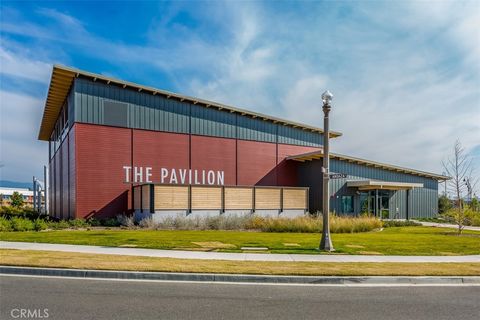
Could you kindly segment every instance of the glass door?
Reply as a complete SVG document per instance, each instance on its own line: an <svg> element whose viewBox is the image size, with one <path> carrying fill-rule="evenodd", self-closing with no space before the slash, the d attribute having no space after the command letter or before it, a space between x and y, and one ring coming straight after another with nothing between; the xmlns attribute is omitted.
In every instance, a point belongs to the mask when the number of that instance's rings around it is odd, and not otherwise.
<svg viewBox="0 0 480 320"><path fill-rule="evenodd" d="M364 192L360 192L359 196L360 202L360 214L363 215L375 215L375 191L368 191Z"/></svg>
<svg viewBox="0 0 480 320"><path fill-rule="evenodd" d="M382 219L389 219L390 215L389 204L390 195L390 191L388 190L378 190L377 206L378 210L377 217L381 218Z"/></svg>

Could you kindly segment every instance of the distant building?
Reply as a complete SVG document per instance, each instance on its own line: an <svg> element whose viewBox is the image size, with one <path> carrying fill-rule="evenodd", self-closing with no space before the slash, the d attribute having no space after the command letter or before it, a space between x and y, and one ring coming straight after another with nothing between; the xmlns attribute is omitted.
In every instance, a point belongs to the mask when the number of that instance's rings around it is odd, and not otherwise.
<svg viewBox="0 0 480 320"><path fill-rule="evenodd" d="M33 205L33 191L30 190L25 188L14 188L0 187L0 192L1 204L4 205L10 205L11 199L12 196L14 192L17 192L23 196L23 199L26 205Z"/></svg>

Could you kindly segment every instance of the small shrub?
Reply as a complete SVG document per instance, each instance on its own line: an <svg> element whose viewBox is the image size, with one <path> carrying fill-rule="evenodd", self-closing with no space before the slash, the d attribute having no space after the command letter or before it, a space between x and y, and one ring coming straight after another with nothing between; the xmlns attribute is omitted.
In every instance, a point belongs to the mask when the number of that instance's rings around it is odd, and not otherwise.
<svg viewBox="0 0 480 320"><path fill-rule="evenodd" d="M12 229L15 231L29 231L34 230L34 224L31 220L23 218L17 217L13 217L11 220Z"/></svg>
<svg viewBox="0 0 480 320"><path fill-rule="evenodd" d="M91 226L95 227L102 226L102 224L100 220L96 218L89 218L88 220L87 218L87 223Z"/></svg>
<svg viewBox="0 0 480 320"><path fill-rule="evenodd" d="M11 202L10 203L12 207L19 208L23 207L24 203L23 196L22 194L16 191L14 191L10 199Z"/></svg>
<svg viewBox="0 0 480 320"><path fill-rule="evenodd" d="M90 226L90 225L86 220L82 219L71 219L73 220L69 220L68 223L71 227L76 229L79 228L86 228Z"/></svg>
<svg viewBox="0 0 480 320"><path fill-rule="evenodd" d="M59 222L52 221L48 221L47 224L49 229L57 230L66 229L70 228L70 225L68 221L62 220L57 221Z"/></svg>
<svg viewBox="0 0 480 320"><path fill-rule="evenodd" d="M102 221L102 225L106 227L116 227L120 226L120 224L116 218L111 218L103 220Z"/></svg>
<svg viewBox="0 0 480 320"><path fill-rule="evenodd" d="M12 226L10 220L9 220L4 217L1 217L0 215L0 232L7 232L12 230Z"/></svg>
<svg viewBox="0 0 480 320"><path fill-rule="evenodd" d="M16 216L21 216L23 212L23 210L16 208L12 206L1 206L0 209L0 216L4 217L9 218Z"/></svg>
<svg viewBox="0 0 480 320"><path fill-rule="evenodd" d="M146 229L159 230L171 229L176 230L256 230L266 232L298 232L321 233L323 224L322 217L306 216L291 218L263 217L254 215L221 215L202 217L198 216L194 217L185 217L180 215L173 217L167 217L159 221L155 221L151 218L146 218L140 221L139 226ZM343 233L366 232L382 227L382 222L374 217L341 217L331 216L331 233Z"/></svg>
<svg viewBox="0 0 480 320"><path fill-rule="evenodd" d="M142 219L139 224L139 225L141 228L150 229L155 229L157 228L157 224L151 217L147 217L149 218Z"/></svg>
<svg viewBox="0 0 480 320"><path fill-rule="evenodd" d="M9 218L17 217L28 218L32 220L39 218L39 213L33 210L33 208L29 207L24 207L18 208L20 207L6 206L1 206L0 209L0 216L10 219Z"/></svg>
<svg viewBox="0 0 480 320"><path fill-rule="evenodd" d="M453 208L449 210L442 215L448 222L458 225L458 231L460 234L465 226L469 226L480 225L480 213L476 212L468 205L464 205L463 210L457 208Z"/></svg>
<svg viewBox="0 0 480 320"><path fill-rule="evenodd" d="M118 223L122 226L124 226L129 228L133 228L135 225L134 221L134 217L132 216L121 215L117 215L117 218L116 216Z"/></svg>
<svg viewBox="0 0 480 320"><path fill-rule="evenodd" d="M382 227L382 222L378 219L374 217L369 216L357 217L343 217L333 216L331 219L331 233L349 233L368 232Z"/></svg>
<svg viewBox="0 0 480 320"><path fill-rule="evenodd" d="M382 221L383 225L384 228L393 227L397 227L416 226L421 226L421 223L409 220L385 220L387 221Z"/></svg>
<svg viewBox="0 0 480 320"><path fill-rule="evenodd" d="M34 222L34 228L37 232L38 231L44 230L48 228L48 225L46 221L42 219L37 218Z"/></svg>

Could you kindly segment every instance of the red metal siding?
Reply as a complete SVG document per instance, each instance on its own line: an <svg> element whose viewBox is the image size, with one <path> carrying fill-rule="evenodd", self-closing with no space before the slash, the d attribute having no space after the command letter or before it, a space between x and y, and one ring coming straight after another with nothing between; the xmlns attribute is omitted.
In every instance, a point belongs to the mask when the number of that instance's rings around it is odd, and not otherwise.
<svg viewBox="0 0 480 320"><path fill-rule="evenodd" d="M301 154L320 150L320 148L312 147L278 144L278 163L276 167L277 184L281 186L298 186L297 168L297 164L293 161L286 161L285 157Z"/></svg>
<svg viewBox="0 0 480 320"><path fill-rule="evenodd" d="M131 149L132 129L117 128L76 123L75 128L76 161L77 173L77 186L76 217L81 218L87 218L93 216L98 218L113 217L126 211L130 203L130 185L124 183L124 173L123 166L131 166Z"/></svg>
<svg viewBox="0 0 480 320"><path fill-rule="evenodd" d="M236 161L235 157L236 153L235 139L219 138L215 137L197 136L191 135L191 169L204 170L224 171L225 185L234 185L236 182Z"/></svg>
<svg viewBox="0 0 480 320"><path fill-rule="evenodd" d="M69 205L69 177L68 170L69 172L68 154L69 150L68 141L68 135L63 142L61 148L62 149L61 154L62 169L61 173L62 185L61 193L62 205L62 217L65 219L70 218Z"/></svg>
<svg viewBox="0 0 480 320"><path fill-rule="evenodd" d="M60 218L61 218L61 203L60 190L61 186L60 179L61 181L60 170L60 164L61 166L60 159L61 159L60 154L61 150L59 149L58 149L55 155L54 161L55 169L55 217Z"/></svg>
<svg viewBox="0 0 480 320"><path fill-rule="evenodd" d="M291 145L279 144L278 147L278 163L282 162L286 157L311 152L317 151L321 149L321 148L314 147L300 146Z"/></svg>
<svg viewBox="0 0 480 320"><path fill-rule="evenodd" d="M55 192L54 185L54 161L52 157L49 162L48 183L49 181L48 187L49 207L49 214L53 216L55 216L54 205L54 190Z"/></svg>
<svg viewBox="0 0 480 320"><path fill-rule="evenodd" d="M285 157L318 150L318 148L286 145L272 143L221 138L161 132L76 123L70 132L68 139L69 145L58 152L53 161L54 175L60 182L60 175L67 176L62 182L68 186L62 201L69 203L72 217L83 218L94 216L100 218L112 217L128 211L131 206L131 185L124 183L125 173L123 166L152 167L152 181L159 182L161 167L168 168L225 171L225 185L280 185L293 186L297 184L296 163L284 161ZM59 164L62 152L67 152L67 170L60 171ZM54 184L55 196L60 194L60 183ZM60 195L55 204L60 208ZM59 216L59 210L55 213Z"/></svg>
<svg viewBox="0 0 480 320"><path fill-rule="evenodd" d="M170 169L174 168L189 169L189 136L184 134L180 134L140 130L133 130L133 160L134 166L148 167L152 167L152 181L156 182L160 182L160 171L162 167Z"/></svg>
<svg viewBox="0 0 480 320"><path fill-rule="evenodd" d="M276 163L276 144L272 143L238 140L238 153L237 157L238 173L238 185L276 185L276 178L274 170Z"/></svg>
<svg viewBox="0 0 480 320"><path fill-rule="evenodd" d="M75 145L75 127L71 127L68 138L69 154L69 212L71 218L75 218L76 214L76 178Z"/></svg>

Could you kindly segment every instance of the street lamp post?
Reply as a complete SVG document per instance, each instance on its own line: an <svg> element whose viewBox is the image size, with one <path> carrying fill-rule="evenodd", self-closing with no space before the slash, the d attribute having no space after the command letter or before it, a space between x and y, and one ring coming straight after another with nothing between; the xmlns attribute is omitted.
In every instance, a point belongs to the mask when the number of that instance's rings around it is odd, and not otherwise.
<svg viewBox="0 0 480 320"><path fill-rule="evenodd" d="M330 235L329 216L330 199L329 192L329 122L329 113L331 109L330 103L333 98L333 94L327 90L322 95L324 118L324 134L323 157L323 208L322 212L323 216L323 227L322 236L320 244L320 250L329 251L334 251Z"/></svg>

